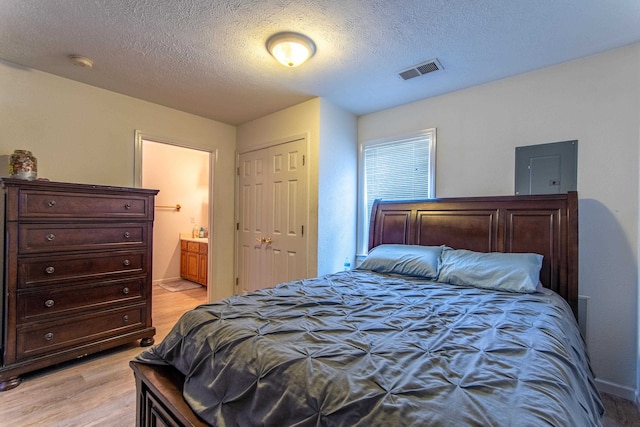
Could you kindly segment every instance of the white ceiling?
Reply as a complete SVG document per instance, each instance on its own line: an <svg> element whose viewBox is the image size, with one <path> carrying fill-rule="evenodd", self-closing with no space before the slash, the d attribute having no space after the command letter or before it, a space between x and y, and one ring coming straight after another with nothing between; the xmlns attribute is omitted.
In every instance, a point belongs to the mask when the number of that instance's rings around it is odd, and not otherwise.
<svg viewBox="0 0 640 427"><path fill-rule="evenodd" d="M359 115L563 62L640 41L640 0L0 0L0 59L234 125L251 120L318 96ZM266 38L279 31L298 31L312 38L317 46L316 56L299 68L287 69L275 61L265 49ZM396 73L431 58L437 58L445 69L403 82ZM75 66L66 58L71 54L85 55L95 60L92 70Z"/></svg>

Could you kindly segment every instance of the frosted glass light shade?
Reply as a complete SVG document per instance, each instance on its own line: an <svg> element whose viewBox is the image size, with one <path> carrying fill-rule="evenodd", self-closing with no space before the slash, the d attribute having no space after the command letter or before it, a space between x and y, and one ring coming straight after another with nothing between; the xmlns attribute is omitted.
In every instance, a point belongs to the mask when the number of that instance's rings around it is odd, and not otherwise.
<svg viewBox="0 0 640 427"><path fill-rule="evenodd" d="M283 32L272 35L267 41L267 49L279 62L288 67L296 67L300 65L315 54L316 48L314 42L306 36L298 33L290 32Z"/></svg>

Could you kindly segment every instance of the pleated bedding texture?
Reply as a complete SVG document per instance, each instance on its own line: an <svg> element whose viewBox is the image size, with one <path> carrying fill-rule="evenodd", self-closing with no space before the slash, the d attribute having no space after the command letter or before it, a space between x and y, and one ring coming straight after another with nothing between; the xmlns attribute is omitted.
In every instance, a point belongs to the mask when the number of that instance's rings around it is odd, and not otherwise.
<svg viewBox="0 0 640 427"><path fill-rule="evenodd" d="M196 413L213 426L406 426L415 425L438 426L600 426L603 410L576 321L566 301L549 289L527 295L431 282L408 277L355 270L290 283L204 305L186 313L161 343L146 350L135 359L144 363L172 365L185 375L184 398Z"/></svg>

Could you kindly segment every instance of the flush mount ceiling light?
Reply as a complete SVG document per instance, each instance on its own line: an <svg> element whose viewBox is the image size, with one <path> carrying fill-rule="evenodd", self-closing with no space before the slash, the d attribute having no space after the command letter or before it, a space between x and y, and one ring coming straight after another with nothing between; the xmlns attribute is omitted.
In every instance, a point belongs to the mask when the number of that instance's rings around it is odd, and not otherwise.
<svg viewBox="0 0 640 427"><path fill-rule="evenodd" d="M288 67L296 67L300 65L315 54L316 47L313 41L305 35L293 32L281 32L273 35L268 39L266 45L267 49L279 62Z"/></svg>
<svg viewBox="0 0 640 427"><path fill-rule="evenodd" d="M84 56L80 55L69 55L69 58L74 65L80 66L86 68L92 68L93 66L93 60Z"/></svg>

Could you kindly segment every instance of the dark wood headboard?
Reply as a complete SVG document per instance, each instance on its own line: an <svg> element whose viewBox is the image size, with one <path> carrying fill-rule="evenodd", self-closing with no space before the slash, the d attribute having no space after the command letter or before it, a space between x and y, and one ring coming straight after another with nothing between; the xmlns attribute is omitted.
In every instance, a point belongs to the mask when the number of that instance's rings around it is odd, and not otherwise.
<svg viewBox="0 0 640 427"><path fill-rule="evenodd" d="M369 238L369 249L382 244L445 245L457 249L465 249L482 252L537 253L544 256L540 279L544 287L552 289L566 299L577 318L578 294L578 204L576 191L565 194L545 195L451 198L405 201L375 201L372 210Z"/></svg>

